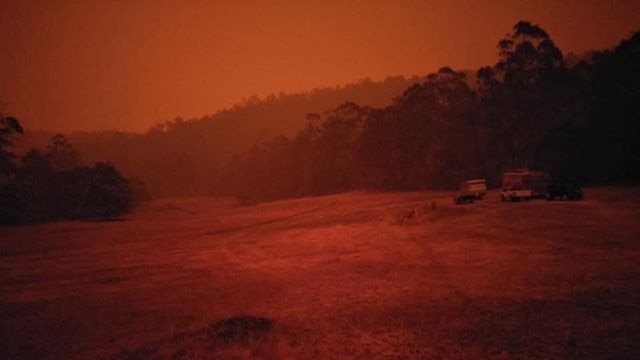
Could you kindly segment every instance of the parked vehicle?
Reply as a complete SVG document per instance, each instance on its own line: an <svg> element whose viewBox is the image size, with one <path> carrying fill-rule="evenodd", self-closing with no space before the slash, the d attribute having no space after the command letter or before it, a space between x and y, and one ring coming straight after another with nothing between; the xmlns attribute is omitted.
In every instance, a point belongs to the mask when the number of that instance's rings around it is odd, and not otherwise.
<svg viewBox="0 0 640 360"><path fill-rule="evenodd" d="M458 204L473 203L477 199L482 199L486 194L487 190L486 179L476 179L462 182L460 186L459 194L454 198L454 203Z"/></svg>
<svg viewBox="0 0 640 360"><path fill-rule="evenodd" d="M557 199L562 200L564 199L569 200L582 200L584 196L582 189L578 185L574 183L553 183L547 186L547 200L553 200Z"/></svg>
<svg viewBox="0 0 640 360"><path fill-rule="evenodd" d="M516 169L504 172L502 179L502 190L501 195L502 201L527 201L533 198L544 198L547 194L547 187L549 183L549 174L542 172L532 171L528 169Z"/></svg>
<svg viewBox="0 0 640 360"><path fill-rule="evenodd" d="M471 180L465 181L460 184L460 195L467 195L472 196L476 199L480 199L486 195L487 189L486 179L475 179Z"/></svg>
<svg viewBox="0 0 640 360"><path fill-rule="evenodd" d="M507 188L503 188L501 193L501 197L502 201L509 201L513 202L518 201L528 201L533 197L533 193L531 189L524 188L520 186L515 185Z"/></svg>
<svg viewBox="0 0 640 360"><path fill-rule="evenodd" d="M458 196L454 197L454 203L459 205L462 204L474 203L476 197L472 195L468 195L460 194Z"/></svg>

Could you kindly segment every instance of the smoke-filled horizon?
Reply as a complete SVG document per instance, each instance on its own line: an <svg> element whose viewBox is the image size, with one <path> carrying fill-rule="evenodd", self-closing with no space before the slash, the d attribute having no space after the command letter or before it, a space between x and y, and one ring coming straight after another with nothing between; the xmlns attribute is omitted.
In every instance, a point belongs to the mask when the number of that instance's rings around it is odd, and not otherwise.
<svg viewBox="0 0 640 360"><path fill-rule="evenodd" d="M496 42L517 19L525 18L546 28L565 54L609 47L638 28L639 3L632 1L549 1L523 2L499 1L359 2L243 2L239 3L151 1L122 2L112 1L10 1L0 4L0 41L7 50L0 59L0 97L5 111L19 118L27 128L60 131L113 129L143 131L154 124L180 116L188 118L211 114L251 96L285 92L289 93L349 83L367 77L380 81L390 75L425 75L447 65L455 69L476 69L496 62Z"/></svg>

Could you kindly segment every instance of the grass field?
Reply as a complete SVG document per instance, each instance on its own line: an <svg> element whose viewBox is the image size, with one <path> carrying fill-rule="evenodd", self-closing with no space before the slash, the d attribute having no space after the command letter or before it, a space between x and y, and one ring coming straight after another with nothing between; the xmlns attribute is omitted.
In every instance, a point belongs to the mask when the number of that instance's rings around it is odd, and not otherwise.
<svg viewBox="0 0 640 360"><path fill-rule="evenodd" d="M242 206L234 202L204 198L155 201L141 206L123 220L107 222L69 222L0 229L0 359L93 359L116 360L151 359L524 359L640 359L640 188L587 188L585 202L534 201L523 203L501 203L496 192L473 205L453 206L450 193L353 193Z"/></svg>

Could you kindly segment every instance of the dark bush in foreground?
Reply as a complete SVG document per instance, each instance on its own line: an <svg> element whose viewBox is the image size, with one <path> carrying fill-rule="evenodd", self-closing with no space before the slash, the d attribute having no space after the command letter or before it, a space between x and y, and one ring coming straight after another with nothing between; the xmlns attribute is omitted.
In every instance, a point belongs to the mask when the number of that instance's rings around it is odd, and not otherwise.
<svg viewBox="0 0 640 360"><path fill-rule="evenodd" d="M128 212L131 208L133 201L132 191L128 181L111 164L97 163L91 167L80 165L77 154L60 134L53 138L57 147L49 146L46 152L32 150L21 159L21 166L15 166L13 171L0 186L0 225L13 225L72 219L109 219Z"/></svg>
<svg viewBox="0 0 640 360"><path fill-rule="evenodd" d="M80 167L72 170L59 172L53 170L45 163L40 169L25 167L7 184L0 191L0 225L13 225L34 223L59 220L80 219L110 219L128 212L132 206L133 200L127 179L120 175L113 166L103 163L98 163L92 167Z"/></svg>
<svg viewBox="0 0 640 360"><path fill-rule="evenodd" d="M89 169L85 182L80 204L79 214L83 217L109 219L128 212L131 208L132 204L132 193L127 179L120 175L112 165L102 163L98 163Z"/></svg>

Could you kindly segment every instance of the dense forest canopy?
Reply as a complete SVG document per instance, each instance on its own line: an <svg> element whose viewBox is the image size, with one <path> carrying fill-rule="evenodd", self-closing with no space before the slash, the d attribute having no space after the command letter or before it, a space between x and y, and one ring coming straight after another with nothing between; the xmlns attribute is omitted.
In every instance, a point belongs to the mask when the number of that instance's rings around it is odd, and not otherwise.
<svg viewBox="0 0 640 360"><path fill-rule="evenodd" d="M177 119L156 125L144 134L123 133L115 131L70 134L69 138L86 162L111 161L126 174L146 184L154 196L214 195L261 199L329 193L360 188L405 190L418 189L450 189L467 178L484 177L495 187L502 172L511 168L527 167L549 171L555 177L585 183L640 181L640 94L640 33L636 33L613 48L567 59L543 27L521 20L497 44L497 63L471 72L444 68L423 78L392 77L380 82L366 80L342 87L315 90L309 93L273 95L262 99L253 97L232 108L196 119ZM31 135L30 142L42 144L51 134Z"/></svg>
<svg viewBox="0 0 640 360"><path fill-rule="evenodd" d="M154 196L181 196L210 194L215 190L212 184L220 174L222 167L236 155L245 154L253 145L279 135L292 136L305 127L308 121L319 121L321 113L347 101L353 101L375 107L386 106L407 87L422 80L417 77L408 78L397 76L380 81L366 79L342 86L315 89L305 93L286 94L282 93L261 98L253 96L230 108L219 111L214 114L193 119L176 119L155 125L144 134L128 133L116 131L92 132L75 132L67 135L74 146L88 162L110 161L126 174L144 181ZM33 132L27 134L18 146L24 153L32 147L44 148L54 133Z"/></svg>
<svg viewBox="0 0 640 360"><path fill-rule="evenodd" d="M224 171L226 181L220 181L217 188L246 198L269 199L281 197L329 193L359 188L398 189L452 189L465 179L480 177L487 178L491 186L497 186L501 173L508 169L526 167L549 171L556 180L578 183L637 182L640 178L640 32L611 49L595 53L570 67L545 29L529 22L519 21L505 38L498 42L498 62L477 71L477 79L472 86L465 73L444 67L421 82L410 87L389 106L374 108L345 103L327 112L320 124L312 124L291 138L279 137L254 147L248 155Z"/></svg>
<svg viewBox="0 0 640 360"><path fill-rule="evenodd" d="M132 207L135 195L128 180L119 173L113 165L107 163L99 162L91 166L84 165L79 154L63 134L54 135L45 150L32 149L21 157L15 156L13 145L17 136L25 133L17 119L0 115L0 225L17 225L59 220L84 219L110 219L128 212Z"/></svg>

